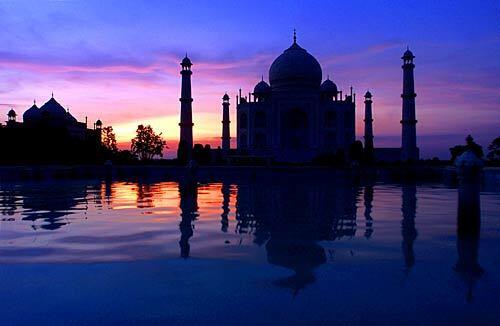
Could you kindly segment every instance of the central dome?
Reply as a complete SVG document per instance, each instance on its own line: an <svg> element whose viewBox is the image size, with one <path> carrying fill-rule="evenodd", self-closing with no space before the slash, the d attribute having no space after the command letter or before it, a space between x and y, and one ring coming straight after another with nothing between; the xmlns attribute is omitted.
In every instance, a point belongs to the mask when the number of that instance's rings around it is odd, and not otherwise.
<svg viewBox="0 0 500 326"><path fill-rule="evenodd" d="M304 88L319 88L322 78L322 70L320 65L316 59L304 49L295 42L279 56L273 62L269 70L269 80L272 88L286 88L290 87L295 88L299 87Z"/></svg>

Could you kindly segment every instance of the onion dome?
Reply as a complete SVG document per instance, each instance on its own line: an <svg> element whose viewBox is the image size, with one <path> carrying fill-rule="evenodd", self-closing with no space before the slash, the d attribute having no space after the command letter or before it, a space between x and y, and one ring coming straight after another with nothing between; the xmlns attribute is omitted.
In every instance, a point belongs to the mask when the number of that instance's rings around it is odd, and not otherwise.
<svg viewBox="0 0 500 326"><path fill-rule="evenodd" d="M321 84L321 92L328 95L335 96L338 94L338 89L335 83L328 78Z"/></svg>
<svg viewBox="0 0 500 326"><path fill-rule="evenodd" d="M192 62L191 61L187 56L187 53L186 55L182 61L181 64L181 66L186 67L190 67L192 66Z"/></svg>
<svg viewBox="0 0 500 326"><path fill-rule="evenodd" d="M370 91L367 91L364 96L366 98L372 98L372 95Z"/></svg>
<svg viewBox="0 0 500 326"><path fill-rule="evenodd" d="M42 106L41 106L40 110L42 113L46 113L52 118L66 118L67 111L52 97L51 99Z"/></svg>
<svg viewBox="0 0 500 326"><path fill-rule="evenodd" d="M35 105L37 104L33 104L29 109L24 112L23 117L23 122L33 122L39 120L41 117L41 113L40 109Z"/></svg>
<svg viewBox="0 0 500 326"><path fill-rule="evenodd" d="M52 123L61 124L73 123L78 122L69 112L65 110L63 106L61 105L52 97L51 99L39 108L41 114L51 120Z"/></svg>
<svg viewBox="0 0 500 326"><path fill-rule="evenodd" d="M269 80L272 88L294 88L298 87L305 88L319 88L322 78L322 70L320 65L316 59L304 49L299 46L294 39L294 43L279 56L273 62L269 70Z"/></svg>
<svg viewBox="0 0 500 326"><path fill-rule="evenodd" d="M78 122L76 118L72 116L69 112L66 112L66 120L69 122L75 123Z"/></svg>
<svg viewBox="0 0 500 326"><path fill-rule="evenodd" d="M101 120L99 118L95 123L95 124L97 128L101 128L103 124Z"/></svg>
<svg viewBox="0 0 500 326"><path fill-rule="evenodd" d="M222 99L224 100L222 101L229 101L230 99L227 93L225 93Z"/></svg>
<svg viewBox="0 0 500 326"><path fill-rule="evenodd" d="M268 83L267 83L263 80L262 79L259 83L258 82L254 88L254 94L262 94L266 93L270 91L270 87Z"/></svg>
<svg viewBox="0 0 500 326"><path fill-rule="evenodd" d="M482 167L484 163L483 160L478 157L473 151L469 149L463 153L455 159L455 166L459 167Z"/></svg>
<svg viewBox="0 0 500 326"><path fill-rule="evenodd" d="M9 109L7 116L10 118L14 118L18 115L17 114L12 108L10 111Z"/></svg>

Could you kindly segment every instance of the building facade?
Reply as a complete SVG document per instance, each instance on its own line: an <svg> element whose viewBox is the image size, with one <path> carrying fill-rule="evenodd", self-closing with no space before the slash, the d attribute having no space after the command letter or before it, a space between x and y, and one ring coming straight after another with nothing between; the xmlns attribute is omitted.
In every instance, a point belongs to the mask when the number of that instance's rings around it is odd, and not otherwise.
<svg viewBox="0 0 500 326"><path fill-rule="evenodd" d="M237 100L237 148L240 153L255 156L265 156L281 162L306 162L325 154L336 154L340 151L346 154L350 146L355 140L355 95L351 93L343 98L334 82L328 78L323 82L322 68L316 59L298 44L294 35L293 44L274 60L269 70L269 84L262 79L255 87L253 92L244 97L240 94Z"/></svg>
<svg viewBox="0 0 500 326"><path fill-rule="evenodd" d="M45 162L58 161L83 161L95 159L101 142L101 133L102 123L99 119L93 124L93 128L87 128L87 122L80 122L52 96L45 104L39 107L35 103L22 114L22 122L17 120L18 114L12 109L7 114L8 118L5 125L0 125L0 145L3 151L2 161L11 162L30 162L41 161Z"/></svg>

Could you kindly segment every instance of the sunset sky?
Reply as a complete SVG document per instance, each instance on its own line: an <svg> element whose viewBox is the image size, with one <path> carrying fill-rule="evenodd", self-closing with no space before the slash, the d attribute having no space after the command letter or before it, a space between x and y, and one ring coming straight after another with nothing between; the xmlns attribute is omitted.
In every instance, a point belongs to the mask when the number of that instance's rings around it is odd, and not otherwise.
<svg viewBox="0 0 500 326"><path fill-rule="evenodd" d="M485 147L496 136L500 136L500 1L383 1L257 1L46 1L0 0L0 111L6 113L12 107L21 115L35 101L42 106L52 95L80 121L102 119L105 125L113 125L122 147L127 147L138 123L150 124L164 135L171 150L176 150L179 130L180 61L187 51L194 65L192 69L194 132L195 142L219 144L221 131L221 98L226 90L231 97L232 133L234 137L235 95L240 87L248 94L263 75L266 81L270 64L285 49L291 45L293 29L297 29L298 43L316 57L322 66L324 79L328 74L345 93L352 84L357 94L357 138L362 139L363 104L361 95L368 89L374 94L375 146L400 146L400 134L402 72L400 58L408 44L415 55L418 145L424 158L435 156L448 158L448 147L462 142L469 132Z"/></svg>

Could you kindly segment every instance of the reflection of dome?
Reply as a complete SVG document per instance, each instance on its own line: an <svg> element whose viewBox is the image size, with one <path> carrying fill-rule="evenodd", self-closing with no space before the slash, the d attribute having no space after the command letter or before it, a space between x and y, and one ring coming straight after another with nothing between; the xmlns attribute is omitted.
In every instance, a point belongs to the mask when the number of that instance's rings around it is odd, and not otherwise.
<svg viewBox="0 0 500 326"><path fill-rule="evenodd" d="M316 59L304 49L294 42L291 47L286 50L274 60L269 70L269 79L272 88L278 88L290 86L311 87L319 87L322 79L322 70L320 65Z"/></svg>
<svg viewBox="0 0 500 326"><path fill-rule="evenodd" d="M326 94L330 94L334 96L336 96L338 92L338 91L337 87L335 83L329 79L326 79L321 85L321 91Z"/></svg>
<svg viewBox="0 0 500 326"><path fill-rule="evenodd" d="M259 94L266 93L270 90L270 86L263 80L256 84L256 85L254 89L254 94Z"/></svg>
<svg viewBox="0 0 500 326"><path fill-rule="evenodd" d="M33 104L33 106L28 109L28 110L24 112L23 117L23 122L31 122L37 120L41 117L41 113L40 109L35 105L37 104Z"/></svg>

